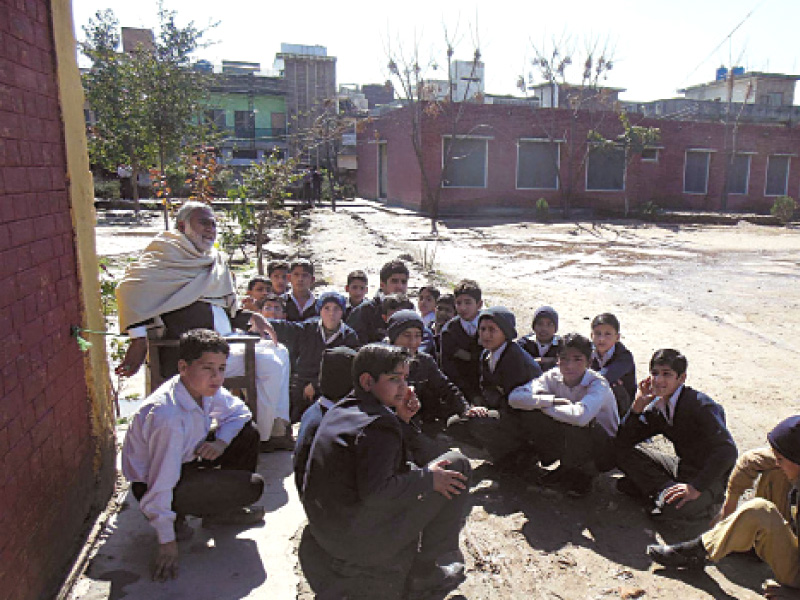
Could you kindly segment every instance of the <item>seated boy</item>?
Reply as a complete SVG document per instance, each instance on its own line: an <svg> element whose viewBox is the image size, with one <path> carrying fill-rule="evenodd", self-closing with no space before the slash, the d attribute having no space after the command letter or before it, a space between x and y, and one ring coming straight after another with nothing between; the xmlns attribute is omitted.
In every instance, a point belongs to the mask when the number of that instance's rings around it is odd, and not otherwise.
<svg viewBox="0 0 800 600"><path fill-rule="evenodd" d="M284 295L288 292L289 269L289 263L282 260L276 260L268 262L267 271L267 275L272 285L272 290L275 294Z"/></svg>
<svg viewBox="0 0 800 600"><path fill-rule="evenodd" d="M455 301L453 294L442 294L436 302L435 319L432 329L435 335L439 337L444 326L448 322L456 316Z"/></svg>
<svg viewBox="0 0 800 600"><path fill-rule="evenodd" d="M347 324L355 330L362 344L382 341L385 336L385 321L382 315L382 302L384 295L397 293L405 295L408 286L409 270L401 260L393 260L383 265L380 272L380 289L374 297L363 302L353 309L347 320Z"/></svg>
<svg viewBox="0 0 800 600"><path fill-rule="evenodd" d="M255 473L259 449L259 434L251 422L252 416L245 404L222 387L229 346L218 333L195 328L180 337L178 373L153 392L133 416L122 448L122 469L144 514L156 532L159 544L155 561L154 579L161 581L177 576L179 555L176 537L188 538L192 532L185 522L185 515L202 517L205 525L216 523L248 524L261 522L265 513L262 507L247 508L262 495L264 480ZM217 423L216 431L209 432L212 419Z"/></svg>
<svg viewBox="0 0 800 600"><path fill-rule="evenodd" d="M272 292L266 294L259 304L257 306L263 316L269 319L286 319L286 303L285 298Z"/></svg>
<svg viewBox="0 0 800 600"><path fill-rule="evenodd" d="M423 324L429 328L434 324L436 313L436 304L441 294L439 290L432 286L424 286L420 288L418 298L418 311L422 317Z"/></svg>
<svg viewBox="0 0 800 600"><path fill-rule="evenodd" d="M312 291L312 287L315 280L313 263L306 259L296 259L290 264L289 278L292 286L291 291L285 294L287 320L295 322L302 321L318 315L316 304L316 298Z"/></svg>
<svg viewBox="0 0 800 600"><path fill-rule="evenodd" d="M441 330L441 342L440 361L442 370L461 391L470 404L482 404L482 396L480 386L480 358L482 349L478 340L478 315L482 305L481 290L477 282L470 280L461 280L454 289L455 307L459 318L450 320Z"/></svg>
<svg viewBox="0 0 800 600"><path fill-rule="evenodd" d="M383 331L385 332L386 325L393 314L401 310L413 310L413 304L407 296L403 293L395 293L393 294L384 295L381 305L381 310L382 318L385 322ZM435 344L433 334L427 327L423 327L423 337L420 349L424 352L432 355L435 351ZM381 340L386 341L385 337Z"/></svg>
<svg viewBox="0 0 800 600"><path fill-rule="evenodd" d="M589 368L592 346L588 339L576 333L565 335L558 347L558 366L524 386L513 390L509 396L509 405L513 408L528 412L523 420L525 432L541 462L546 466L559 459L559 467L546 475L545 482L564 486L570 495L581 496L590 491L593 479L598 472L613 468L613 441L619 422L616 401L607 381Z"/></svg>
<svg viewBox="0 0 800 600"><path fill-rule="evenodd" d="M739 458L729 480L725 502L711 529L694 540L671 545L652 545L647 548L648 555L657 563L670 567L701 568L709 560L716 562L731 553L753 551L770 566L778 584L800 589L800 552L797 547L800 516L797 511L797 499L800 486L800 416L792 416L781 421L767 436L770 447L749 451ZM760 477L754 497L737 507L740 496L751 486L760 473Z"/></svg>
<svg viewBox="0 0 800 600"><path fill-rule="evenodd" d="M242 309L258 312L258 305L268 293L272 291L271 283L268 279L261 276L256 276L249 281L246 294L242 299Z"/></svg>
<svg viewBox="0 0 800 600"><path fill-rule="evenodd" d="M294 452L294 470L295 482L300 498L303 494L303 481L307 462L313 441L322 419L329 409L341 399L351 393L353 389L352 372L352 363L356 353L353 349L343 346L324 350L320 367L319 384L320 397L304 412L301 420Z"/></svg>
<svg viewBox="0 0 800 600"><path fill-rule="evenodd" d="M293 322L286 320L268 320L269 324L274 328L278 340L293 349L293 368L290 381L290 416L292 424L298 422L306 408L310 406L317 394L314 384L318 383L320 364L325 349L345 346L356 350L361 345L354 331L342 321L346 299L336 291L322 293L317 301L319 316L300 322Z"/></svg>
<svg viewBox="0 0 800 600"><path fill-rule="evenodd" d="M593 319L591 325L591 338L594 345L591 368L599 373L607 379L617 400L619 415L626 414L636 393L636 386L635 365L633 356L630 352L620 341L620 325L618 320L613 314L603 313Z"/></svg>
<svg viewBox="0 0 800 600"><path fill-rule="evenodd" d="M380 344L371 344L359 350L353 365L354 395L339 402L328 411L317 432L306 469L303 502L313 538L330 558L330 566L342 579L362 588L377 577L383 578L379 588L366 593L369 598L399 598L403 592L418 593L428 590L442 590L457 585L463 578L463 559L458 548L458 540L469 498L467 483L470 470L469 461L458 452L448 452L422 468L406 461L400 420L408 422L420 405L407 383L409 355L404 349Z"/></svg>
<svg viewBox="0 0 800 600"><path fill-rule="evenodd" d="M355 270L348 274L345 290L348 295L348 300L344 319L347 320L355 307L359 306L363 302L368 291L368 279L366 273L361 270Z"/></svg>
<svg viewBox="0 0 800 600"><path fill-rule="evenodd" d="M722 500L727 478L736 460L737 448L726 426L723 408L706 395L686 386L688 360L677 350L663 349L655 352L650 361L650 376L640 382L634 402L619 427L616 440L616 463L626 477L618 481L618 489L624 493L644 499L651 517L688 519L706 516L710 510ZM673 445L677 457L669 456L638 443L662 433Z"/></svg>
<svg viewBox="0 0 800 600"><path fill-rule="evenodd" d="M558 314L551 306L541 306L535 311L532 324L533 333L526 336L519 340L518 344L535 359L544 372L555 367L558 359L559 337L555 335L558 329Z"/></svg>

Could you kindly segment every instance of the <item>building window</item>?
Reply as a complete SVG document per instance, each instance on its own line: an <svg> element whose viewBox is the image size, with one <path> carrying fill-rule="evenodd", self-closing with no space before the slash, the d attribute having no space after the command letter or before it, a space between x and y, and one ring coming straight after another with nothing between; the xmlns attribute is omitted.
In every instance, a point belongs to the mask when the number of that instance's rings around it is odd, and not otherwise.
<svg viewBox="0 0 800 600"><path fill-rule="evenodd" d="M686 152L684 176L684 193L703 194L707 194L708 184L708 178L711 152L703 150L690 150Z"/></svg>
<svg viewBox="0 0 800 600"><path fill-rule="evenodd" d="M518 189L558 189L559 185L558 178L560 159L560 147L558 143L546 140L519 140L518 146L517 181L516 185Z"/></svg>
<svg viewBox="0 0 800 600"><path fill-rule="evenodd" d="M234 116L234 120L235 136L238 138L246 138L251 139L255 138L255 114L251 111L235 111Z"/></svg>
<svg viewBox="0 0 800 600"><path fill-rule="evenodd" d="M625 154L622 148L603 148L595 147L590 150L586 168L586 191L617 191L624 190L625 176Z"/></svg>
<svg viewBox="0 0 800 600"><path fill-rule="evenodd" d="M641 162L658 162L659 156L659 148L644 148L641 153Z"/></svg>
<svg viewBox="0 0 800 600"><path fill-rule="evenodd" d="M747 194L749 185L750 162L751 156L748 154L736 154L733 158L728 171L728 193L733 194Z"/></svg>
<svg viewBox="0 0 800 600"><path fill-rule="evenodd" d="M770 106L783 106L783 92L770 92L765 94L761 98L761 103Z"/></svg>
<svg viewBox="0 0 800 600"><path fill-rule="evenodd" d="M218 130L222 130L226 128L227 124L225 111L221 109L210 109L205 111L205 120L207 124Z"/></svg>
<svg viewBox="0 0 800 600"><path fill-rule="evenodd" d="M485 188L487 184L487 172L488 140L483 138L476 138L460 137L454 138L444 137L443 142L443 164L445 157L449 157L444 174L443 187L474 187Z"/></svg>
<svg viewBox="0 0 800 600"><path fill-rule="evenodd" d="M234 149L232 155L232 159L238 159L255 160L259 157L257 155L257 150L253 149Z"/></svg>
<svg viewBox="0 0 800 600"><path fill-rule="evenodd" d="M782 155L774 155L768 157L765 193L766 196L778 196L787 195L788 191L788 181L790 161L790 156Z"/></svg>

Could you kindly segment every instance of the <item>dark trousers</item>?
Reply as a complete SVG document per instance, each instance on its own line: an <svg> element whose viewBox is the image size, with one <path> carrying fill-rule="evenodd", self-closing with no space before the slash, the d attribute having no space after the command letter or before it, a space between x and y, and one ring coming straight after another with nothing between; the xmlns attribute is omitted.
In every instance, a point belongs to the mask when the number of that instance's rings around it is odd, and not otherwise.
<svg viewBox="0 0 800 600"><path fill-rule="evenodd" d="M671 518L691 518L705 516L713 506L723 500L727 479L727 475L702 492L700 497L683 505L681 509L676 509L674 504L665 504L659 497L663 490L676 484L689 482L697 473L697 469L674 457L645 446L639 445L627 448L617 447L616 452L617 466L630 480L644 497L661 508L663 517Z"/></svg>
<svg viewBox="0 0 800 600"><path fill-rule="evenodd" d="M222 455L213 461L200 460L183 464L179 481L173 491L172 509L176 514L201 517L225 513L254 503L260 498L264 487L264 480L255 472L258 458L260 436L252 422L248 422L226 448ZM134 482L131 486L131 491L139 501L148 490L145 482Z"/></svg>
<svg viewBox="0 0 800 600"><path fill-rule="evenodd" d="M313 402L307 400L304 396L304 389L308 384L313 382L313 380L292 375L290 379L290 387L289 391L290 397L290 419L292 424L300 422L304 413Z"/></svg>

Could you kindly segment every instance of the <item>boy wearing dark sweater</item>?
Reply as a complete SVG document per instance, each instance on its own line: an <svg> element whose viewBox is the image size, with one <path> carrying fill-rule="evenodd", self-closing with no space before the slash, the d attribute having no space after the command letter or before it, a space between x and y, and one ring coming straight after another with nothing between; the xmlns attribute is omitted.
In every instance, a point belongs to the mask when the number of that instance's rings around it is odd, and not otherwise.
<svg viewBox="0 0 800 600"><path fill-rule="evenodd" d="M593 319L591 325L591 337L594 347L592 358L591 368L606 378L617 400L619 414L623 416L627 413L636 394L636 384L635 365L633 355L620 341L620 322L612 313L602 313Z"/></svg>
<svg viewBox="0 0 800 600"><path fill-rule="evenodd" d="M363 302L358 306L354 308L347 319L347 324L355 330L362 344L382 341L385 336L385 321L382 310L382 302L384 295L397 293L405 295L408 287L409 271L406 265L401 260L393 260L383 265L380 272L380 288L377 294L372 298Z"/></svg>
<svg viewBox="0 0 800 600"><path fill-rule="evenodd" d="M283 260L275 260L269 262L267 266L267 276L271 283L273 293L280 295L285 295L289 290L289 275L290 267L289 263Z"/></svg>
<svg viewBox="0 0 800 600"><path fill-rule="evenodd" d="M422 468L408 462L401 422L408 422L420 406L417 398L407 384L409 355L404 349L378 344L370 344L359 351L353 365L354 395L339 402L328 411L317 432L306 468L303 502L312 536L330 560L331 567L338 576L343 596L398 598L405 592L412 594L452 588L464 579L463 557L458 549L458 540L468 499L467 482L470 471L469 461L458 452L448 452Z"/></svg>
<svg viewBox="0 0 800 600"><path fill-rule="evenodd" d="M616 439L616 465L626 476L617 483L619 491L643 499L651 517L687 519L705 516L724 499L727 478L737 458L737 448L726 426L723 408L706 395L685 385L687 360L680 352L671 348L656 351L650 361L650 375L639 384L635 400L620 425ZM670 456L648 447L639 445L642 441L661 434L673 444L676 456Z"/></svg>
<svg viewBox="0 0 800 600"><path fill-rule="evenodd" d="M353 310L364 302L368 289L368 279L366 273L362 270L356 270L349 273L347 279L347 283L345 287L345 291L348 295L348 299L344 319L346 322Z"/></svg>
<svg viewBox="0 0 800 600"><path fill-rule="evenodd" d="M482 294L479 285L474 280L463 280L456 285L453 293L457 316L446 323L441 332L441 341L440 360L442 371L457 386L470 404L482 404L482 397L480 383L480 358L482 349L478 341L478 315L482 306Z"/></svg>
<svg viewBox="0 0 800 600"><path fill-rule="evenodd" d="M558 314L551 306L541 306L535 311L532 324L533 333L523 337L517 343L532 356L544 372L556 366L559 347L559 338L556 334L558 327Z"/></svg>
<svg viewBox="0 0 800 600"><path fill-rule="evenodd" d="M302 321L317 316L316 298L311 290L315 280L313 263L306 259L296 259L290 264L289 279L291 283L291 291L285 293L287 320L295 322Z"/></svg>

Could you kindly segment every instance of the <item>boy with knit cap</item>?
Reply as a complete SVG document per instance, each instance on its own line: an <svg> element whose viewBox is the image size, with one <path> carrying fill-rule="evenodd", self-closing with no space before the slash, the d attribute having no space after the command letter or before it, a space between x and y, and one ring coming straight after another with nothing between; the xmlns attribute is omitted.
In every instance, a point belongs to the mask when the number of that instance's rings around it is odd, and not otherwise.
<svg viewBox="0 0 800 600"><path fill-rule="evenodd" d="M769 565L779 584L800 589L800 552L798 548L798 527L800 523L797 510L798 492L800 485L800 416L792 416L780 422L767 436L770 447L752 450L742 455L737 462L728 483L725 501L713 528L694 540L671 545L652 545L647 548L648 555L657 563L670 567L700 568L709 560L716 562L731 553L753 551ZM738 500L745 490L750 487L760 474L754 497L737 508Z"/></svg>
<svg viewBox="0 0 800 600"><path fill-rule="evenodd" d="M556 334L559 321L558 313L551 307L546 305L540 307L535 311L532 323L532 333L520 339L518 343L523 349L531 355L545 372L556 366L560 339Z"/></svg>

